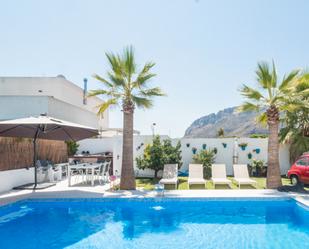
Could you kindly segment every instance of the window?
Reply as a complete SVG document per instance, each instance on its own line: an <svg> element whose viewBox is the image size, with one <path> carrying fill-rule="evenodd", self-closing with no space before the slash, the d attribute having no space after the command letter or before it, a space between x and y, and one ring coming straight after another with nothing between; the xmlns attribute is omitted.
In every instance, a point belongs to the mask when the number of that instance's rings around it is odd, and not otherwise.
<svg viewBox="0 0 309 249"><path fill-rule="evenodd" d="M297 165L302 166L309 166L309 159L305 157L300 159L296 162Z"/></svg>

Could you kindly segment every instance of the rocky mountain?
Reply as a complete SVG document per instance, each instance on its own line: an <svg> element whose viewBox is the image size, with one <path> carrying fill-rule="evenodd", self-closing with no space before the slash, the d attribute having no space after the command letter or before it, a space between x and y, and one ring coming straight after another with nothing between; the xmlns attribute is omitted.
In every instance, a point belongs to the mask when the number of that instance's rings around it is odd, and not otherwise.
<svg viewBox="0 0 309 249"><path fill-rule="evenodd" d="M202 117L194 121L189 128L185 131L185 137L192 138L196 138L198 137L203 138L207 137L208 138L216 137L219 129L223 127L225 136L232 136L247 137L251 134L267 134L267 128L263 127L256 123L256 113L252 112L241 113L237 111L237 107L232 107L219 111L217 114L213 113Z"/></svg>

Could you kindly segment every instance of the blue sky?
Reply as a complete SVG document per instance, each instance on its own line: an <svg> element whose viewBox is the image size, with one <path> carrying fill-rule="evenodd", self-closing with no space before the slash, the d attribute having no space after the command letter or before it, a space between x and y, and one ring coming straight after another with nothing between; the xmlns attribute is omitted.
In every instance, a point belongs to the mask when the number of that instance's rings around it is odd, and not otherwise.
<svg viewBox="0 0 309 249"><path fill-rule="evenodd" d="M94 73L104 75L107 69L107 65L104 53L108 51L121 52L124 47L131 44L136 48L137 61L141 64L150 60L157 63L154 70L158 75L153 81L153 85L160 86L169 96L157 99L152 110L136 110L135 128L146 134L152 133L150 127L153 122L157 123L156 132L177 137L182 136L186 128L197 118L224 108L239 105L242 100L237 89L244 83L254 85L255 81L254 71L258 61L274 59L281 75L295 68L307 68L309 55L309 1L303 0L235 0L217 1L195 0L138 0L83 1L73 0L34 1L30 0L0 0L1 13L0 18L0 76L54 76L61 74L78 85L82 85L84 76L89 78L89 88L94 89L100 85L90 76ZM119 109L113 109L110 116L112 127L122 127L122 114Z"/></svg>

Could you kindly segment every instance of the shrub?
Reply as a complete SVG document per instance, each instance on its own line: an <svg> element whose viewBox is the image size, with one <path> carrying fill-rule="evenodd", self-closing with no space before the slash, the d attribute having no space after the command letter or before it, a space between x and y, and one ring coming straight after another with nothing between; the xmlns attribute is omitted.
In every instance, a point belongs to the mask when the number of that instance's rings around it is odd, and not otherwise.
<svg viewBox="0 0 309 249"><path fill-rule="evenodd" d="M255 172L255 176L261 176L263 172L265 163L263 160L253 159L251 164L247 165L249 166L250 175L252 175L253 172Z"/></svg>
<svg viewBox="0 0 309 249"><path fill-rule="evenodd" d="M77 152L79 145L79 144L74 141L66 141L68 155L70 156L75 154Z"/></svg>
<svg viewBox="0 0 309 249"><path fill-rule="evenodd" d="M216 151L208 149L210 150L202 150L197 153L198 154L193 155L193 159L194 163L199 163L203 165L204 169L204 177L209 178L211 177L211 165L214 163L215 159L215 152Z"/></svg>
<svg viewBox="0 0 309 249"><path fill-rule="evenodd" d="M248 137L253 138L266 138L269 136L266 134L252 134Z"/></svg>

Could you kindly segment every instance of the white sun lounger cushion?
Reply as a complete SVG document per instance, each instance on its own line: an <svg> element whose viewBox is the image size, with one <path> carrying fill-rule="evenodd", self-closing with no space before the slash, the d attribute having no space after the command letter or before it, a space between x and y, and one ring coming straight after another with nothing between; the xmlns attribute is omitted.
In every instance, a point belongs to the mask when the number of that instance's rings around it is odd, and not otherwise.
<svg viewBox="0 0 309 249"><path fill-rule="evenodd" d="M211 178L214 184L231 184L231 182L226 176L226 168L225 164L213 164L212 167L212 178Z"/></svg>
<svg viewBox="0 0 309 249"><path fill-rule="evenodd" d="M203 177L203 165L201 164L190 164L189 167L189 171L188 184L205 184L206 182L206 181Z"/></svg>

